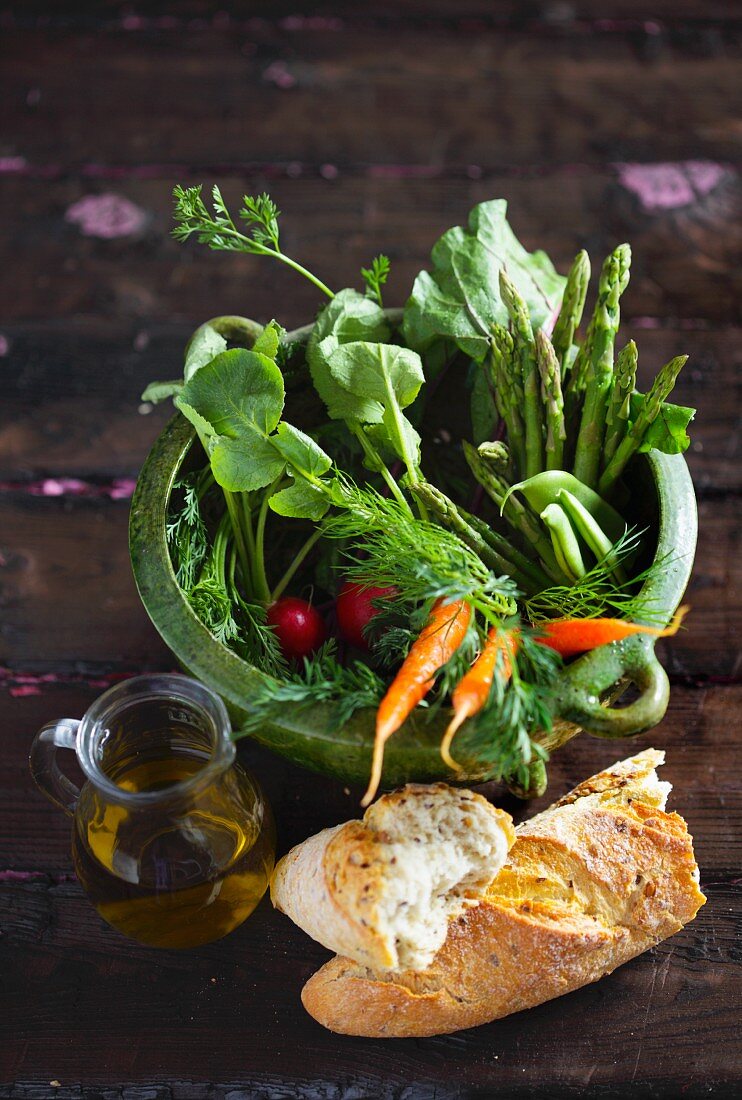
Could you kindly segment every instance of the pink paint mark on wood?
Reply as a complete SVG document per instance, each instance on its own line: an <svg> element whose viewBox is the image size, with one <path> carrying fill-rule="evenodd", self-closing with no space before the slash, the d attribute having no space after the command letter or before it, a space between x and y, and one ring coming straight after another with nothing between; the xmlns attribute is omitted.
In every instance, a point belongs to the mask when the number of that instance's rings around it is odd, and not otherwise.
<svg viewBox="0 0 742 1100"><path fill-rule="evenodd" d="M112 239L135 235L143 229L147 221L147 213L125 197L112 193L86 196L70 206L65 215L65 221L78 225L82 234L103 239Z"/></svg>
<svg viewBox="0 0 742 1100"><path fill-rule="evenodd" d="M666 162L654 164L618 163L614 165L622 185L636 195L643 210L648 213L676 209L691 205L711 192L729 172L729 168L721 164L707 161L686 161L682 162Z"/></svg>
<svg viewBox="0 0 742 1100"><path fill-rule="evenodd" d="M20 697L41 695L46 687L55 686L82 685L86 687L104 690L115 684L139 674L138 672L120 672L92 675L79 674L43 673L31 673L13 670L0 665L0 685L5 688L11 697Z"/></svg>
<svg viewBox="0 0 742 1100"><path fill-rule="evenodd" d="M21 698L42 695L42 690L39 685L21 685L11 686L8 690L8 694L13 698Z"/></svg>
<svg viewBox="0 0 742 1100"><path fill-rule="evenodd" d="M293 87L297 84L297 79L289 70L285 62L278 60L270 64L263 72L262 77L264 81L271 83L282 89L289 89Z"/></svg>
<svg viewBox="0 0 742 1100"><path fill-rule="evenodd" d="M25 172L28 167L28 162L25 157L19 156L6 156L0 158L0 173L9 174L17 174Z"/></svg>
<svg viewBox="0 0 742 1100"><path fill-rule="evenodd" d="M345 24L342 19L335 17L321 16L289 15L279 20L279 25L282 30L291 32L308 31L325 32L329 31L334 32L342 30Z"/></svg>
<svg viewBox="0 0 742 1100"><path fill-rule="evenodd" d="M107 498L113 500L131 499L136 486L136 480L132 478L117 478L105 484L97 485L76 478L62 477L60 478L46 478L35 481L0 481L0 491L25 493L32 496L52 497L62 497L66 496L96 498Z"/></svg>

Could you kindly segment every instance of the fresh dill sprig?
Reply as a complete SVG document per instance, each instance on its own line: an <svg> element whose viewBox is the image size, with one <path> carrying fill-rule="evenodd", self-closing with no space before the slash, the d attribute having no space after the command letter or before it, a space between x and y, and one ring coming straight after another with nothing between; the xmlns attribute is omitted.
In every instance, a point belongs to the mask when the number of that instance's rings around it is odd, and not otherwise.
<svg viewBox="0 0 742 1100"><path fill-rule="evenodd" d="M176 185L173 191L175 226L171 233L177 240L184 241L195 234L199 242L214 250L233 251L274 257L304 276L331 299L335 294L317 277L282 251L279 242L279 209L267 193L256 196L244 195L238 217L245 225L247 233L241 232L230 213L218 185L212 188L213 211L209 210L202 197L202 185L187 187Z"/></svg>
<svg viewBox="0 0 742 1100"><path fill-rule="evenodd" d="M610 551L572 586L551 586L525 601L524 609L529 620L534 623L561 618L597 618L609 611L621 618L632 621L664 622L665 614L664 604L642 597L641 589L645 583L667 568L670 559L668 555L656 560L645 570L622 583L616 583L613 574L617 563L624 562L636 552L642 532L634 529L626 532L613 546Z"/></svg>
<svg viewBox="0 0 742 1100"><path fill-rule="evenodd" d="M346 540L350 547L345 551L344 576L359 584L394 588L396 592L385 601L391 611L395 606L403 613L414 607L440 599L448 601L465 600L488 621L495 622L515 612L518 590L511 578L495 576L483 563L480 558L453 533L435 524L417 519L394 499L381 496L376 490L344 482L342 486L343 510L325 522L324 533L330 537Z"/></svg>
<svg viewBox="0 0 742 1100"><path fill-rule="evenodd" d="M199 484L202 479L202 472L198 471L175 482L174 489L182 489L184 496L182 507L174 518L170 519L166 527L166 533L178 585L188 595L195 585L199 570L208 552L208 533L200 511Z"/></svg>
<svg viewBox="0 0 742 1100"><path fill-rule="evenodd" d="M266 722L280 722L286 718L287 708L294 714L299 710L320 703L332 703L331 725L333 729L340 729L358 709L376 707L384 694L385 685L376 672L363 662L357 661L347 666L341 665L337 658L335 641L330 639L310 658L304 658L302 669L290 671L279 681L267 681L256 688L251 697L249 717L239 732L250 733Z"/></svg>
<svg viewBox="0 0 742 1100"><path fill-rule="evenodd" d="M194 584L185 592L192 608L199 619L218 641L262 671L272 675L283 675L287 669L278 640L272 627L267 624L266 607L243 599L236 582L237 553L232 542L228 514L224 513L217 528L210 549L207 544L200 572ZM182 515L193 514L194 502L191 494ZM205 526L197 527L207 539ZM203 526L199 510L198 519Z"/></svg>
<svg viewBox="0 0 742 1100"><path fill-rule="evenodd" d="M366 286L366 296L374 299L378 302L379 306L383 306L382 295L382 288L386 283L389 275L391 264L389 258L383 254L378 254L373 260L370 268L361 268L361 274Z"/></svg>
<svg viewBox="0 0 742 1100"><path fill-rule="evenodd" d="M399 614L396 608L388 608L381 605L381 609L372 621L376 636L371 645L371 652L375 663L382 669L391 669L399 665L407 655L412 644L420 631L414 629L410 626L403 626L399 624Z"/></svg>

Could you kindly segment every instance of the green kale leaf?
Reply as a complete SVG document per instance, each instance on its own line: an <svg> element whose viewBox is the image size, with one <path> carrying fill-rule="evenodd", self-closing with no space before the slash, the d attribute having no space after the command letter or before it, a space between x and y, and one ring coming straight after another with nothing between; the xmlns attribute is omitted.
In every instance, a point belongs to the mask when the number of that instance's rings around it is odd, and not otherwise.
<svg viewBox="0 0 742 1100"><path fill-rule="evenodd" d="M490 328L493 323L508 324L508 312L500 297L499 272L505 269L526 302L534 329L540 327L560 303L566 282L557 272L544 252L529 253L516 238L506 219L507 204L505 200L494 200L477 205L471 212L467 228L455 227L447 231L434 246L431 255L434 270L419 272L404 311L404 331L407 344L421 353L441 339L452 339L465 353L480 363L487 353Z"/></svg>

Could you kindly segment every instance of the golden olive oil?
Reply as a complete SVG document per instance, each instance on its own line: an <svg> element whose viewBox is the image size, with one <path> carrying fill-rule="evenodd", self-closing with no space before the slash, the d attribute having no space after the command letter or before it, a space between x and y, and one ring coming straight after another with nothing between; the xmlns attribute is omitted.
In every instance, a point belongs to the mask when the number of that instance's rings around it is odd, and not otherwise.
<svg viewBox="0 0 742 1100"><path fill-rule="evenodd" d="M129 937L156 947L187 948L220 938L241 924L257 905L267 887L273 866L275 838L271 811L246 772L236 764L212 784L198 785L197 776L207 762L202 752L173 750L172 742L168 752L143 759L141 751L131 758L119 753L112 778L122 791L137 794L159 792L163 798L151 807L103 798L90 783L82 790L83 813L78 814L73 836L73 853L78 879L103 919ZM192 780L187 796L179 794L179 786ZM152 743L162 752L162 740L155 738Z"/></svg>

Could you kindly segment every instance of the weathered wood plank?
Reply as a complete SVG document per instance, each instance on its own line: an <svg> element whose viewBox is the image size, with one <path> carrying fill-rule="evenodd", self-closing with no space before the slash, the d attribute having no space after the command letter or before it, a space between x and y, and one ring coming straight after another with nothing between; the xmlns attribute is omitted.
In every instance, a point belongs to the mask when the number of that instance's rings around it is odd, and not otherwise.
<svg viewBox="0 0 742 1100"><path fill-rule="evenodd" d="M156 952L127 942L103 924L85 900L70 873L68 822L33 790L24 763L32 729L54 714L79 714L95 693L81 688L56 687L37 697L9 700L7 726L12 732L4 755L0 792L5 808L0 824L0 864L17 872L0 876L0 941L5 993L16 1009L0 1019L0 1079L6 1082L61 1081L64 1088L128 1082L183 1081L183 1096L201 1095L186 1082L217 1082L242 1089L252 1096L274 1086L290 1090L301 1079L313 1097L343 1094L319 1090L322 1081L366 1087L373 1096L399 1096L403 1084L413 1080L444 1097L454 1068L458 1086L515 1096L525 1079L554 1095L575 1095L578 1089L628 1079L632 1065L642 1094L660 1095L671 1079L693 1087L726 1082L735 1071L739 952L734 923L738 900L733 887L739 864L739 791L733 767L739 689L677 689L666 721L652 733L630 742L629 752L650 744L668 748L667 777L674 783L673 805L686 816L693 833L708 904L685 931L596 985L527 1013L459 1036L390 1045L331 1037L305 1017L298 996L302 983L328 955L264 902L246 925L224 941L186 953ZM260 777L277 812L281 852L313 831L356 813L355 798L331 782L308 777L259 748L247 745L240 752ZM553 760L550 798L622 754L624 746L583 737L566 746ZM81 1063L75 1037L94 1028L106 1061ZM302 1065L282 1062L287 1033L302 1045ZM680 1078L676 1063L691 1031L695 1040Z"/></svg>
<svg viewBox="0 0 742 1100"><path fill-rule="evenodd" d="M322 4L318 15L315 0L231 0L227 9L215 13L208 0L149 0L144 10L134 7L122 9L119 0L56 0L51 11L48 0L13 0L4 5L5 21L44 26L84 24L94 26L121 25L133 31L155 25L165 30L180 30L184 25L196 31L210 26L225 27L248 20L253 24L276 24L287 34L340 28L347 24L386 21L397 24L405 20L417 19L429 24L438 19L446 25L467 24L473 19L531 28L545 26L554 30L592 19L597 21L596 32L603 33L624 29L626 24L649 25L646 33L658 33L657 20L674 25L734 21L736 13L728 2L710 0L701 8L692 0L654 0L649 18L646 4L640 0L612 0L609 19L601 0L573 0L567 5L556 4L551 0L537 0L526 5L513 5L512 0L466 0L452 7L450 0L366 0L362 9L341 0Z"/></svg>
<svg viewBox="0 0 742 1100"><path fill-rule="evenodd" d="M28 938L21 939L22 956L9 938L3 951L5 989L13 995L16 1012L6 1018L0 1066L3 1081L53 1079L72 1085L156 1080L242 1082L241 1095L296 1096L291 1084L305 1081L311 1096L347 1095L351 1087L365 1095L398 1097L410 1081L429 1090L425 1095L461 1096L461 1087L510 1097L528 1081L556 1095L575 1095L580 1086L628 1082L634 1062L641 1096L652 1081L658 1096L663 1083L702 1085L706 1092L721 1081L732 1082L736 1069L739 999L738 962L729 885L710 887L709 904L680 934L596 984L529 1012L452 1037L389 1044L331 1036L306 1016L298 998L302 984L328 955L264 903L248 923L223 942L180 955L128 946L117 951L115 933L104 930L74 886L13 888L29 919ZM106 1059L81 1061L77 1041L82 1029L93 1030ZM301 1060L285 1060L286 1035L301 1041ZM690 1026L695 1039L685 1068L677 1065ZM260 1082L278 1086L279 1092L251 1091ZM454 1073L458 1091L447 1091ZM621 1070L616 1069L616 1050L621 1050Z"/></svg>
<svg viewBox="0 0 742 1100"><path fill-rule="evenodd" d="M670 37L646 34L647 48L639 51L630 35L535 35L474 22L449 35L425 24L379 28L371 24L287 38L276 24L271 35L261 26L242 30L156 31L137 36L135 50L128 31L7 30L3 37L6 117L4 151L38 161L71 164L92 160L131 165L146 162L218 163L259 153L266 160L316 160L319 151L325 161L437 165L459 162L493 166L636 159L733 158L738 152L739 85L735 47L712 38L705 49L685 49Z"/></svg>
<svg viewBox="0 0 742 1100"><path fill-rule="evenodd" d="M169 401L155 409L140 405L140 395L149 381L178 375L190 327L183 324L165 326L143 318L140 325L90 321L8 326L3 330L10 349L0 361L0 384L3 388L5 416L0 424L0 485L49 477L73 477L98 481L135 477L156 434L172 412ZM621 339L635 338L641 353L640 385L645 387L661 364L684 350L691 358L680 377L674 400L700 409L691 430L693 442L687 458L699 493L740 490L739 427L740 386L742 382L742 331L734 328L687 329L651 327L629 321L622 328ZM203 304L203 320L220 308L212 290Z"/></svg>
<svg viewBox="0 0 742 1100"><path fill-rule="evenodd" d="M436 238L452 225L463 223L474 204L495 197L505 197L514 229L527 248L544 248L563 271L579 248L587 247L595 265L621 240L630 240L634 250L633 277L623 301L624 316L678 318L683 323L741 321L742 276L737 260L742 240L738 215L742 187L738 174L721 168L699 178L688 167L560 170L544 174L433 181L373 170L361 177L274 179L265 166L253 165L242 176L217 177L230 204L237 205L243 191L270 190L283 213L282 246L336 288L359 283L359 268L380 250L390 254L393 266L386 300L403 303ZM0 270L0 325L85 314L139 324L187 319L194 324L215 313L238 312L266 319L278 313L285 325L305 323L321 305L316 289L289 269L260 257L213 253L195 244L182 245L170 238L172 184L213 183L214 175L207 169L195 176L184 168L161 166L156 179L68 179L51 182L17 175L0 176L0 200L13 215L0 223L0 248L14 260ZM120 218L93 198L114 193Z"/></svg>

